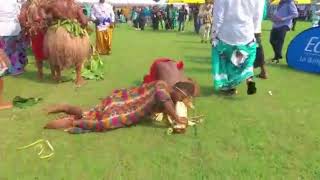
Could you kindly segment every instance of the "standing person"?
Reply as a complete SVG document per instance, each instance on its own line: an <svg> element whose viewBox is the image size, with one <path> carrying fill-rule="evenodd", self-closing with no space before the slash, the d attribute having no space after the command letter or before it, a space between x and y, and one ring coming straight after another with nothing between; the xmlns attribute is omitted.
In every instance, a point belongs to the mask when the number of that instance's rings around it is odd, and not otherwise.
<svg viewBox="0 0 320 180"><path fill-rule="evenodd" d="M104 1L106 0L100 0L100 2L94 5L93 5L91 17L94 22L95 22L97 31L96 32L96 48L100 55L101 54L107 55L111 54L112 33L113 31L115 19L115 15L113 9L113 7L109 4Z"/></svg>
<svg viewBox="0 0 320 180"><path fill-rule="evenodd" d="M153 30L159 30L159 18L157 14L158 14L158 9L155 5L152 9L151 17Z"/></svg>
<svg viewBox="0 0 320 180"><path fill-rule="evenodd" d="M44 13L42 8L40 8L44 5L45 1L41 0L29 0L25 3L24 3L21 9L21 12L19 16L19 21L23 29L24 34L29 37L31 38L31 46L33 53L35 57L36 66L38 71L38 77L41 81L43 78L43 61L46 59L43 51L43 47L44 37L46 30L46 24L44 18Z"/></svg>
<svg viewBox="0 0 320 180"><path fill-rule="evenodd" d="M255 31L255 38L257 43L256 58L254 64L254 68L256 68L260 67L260 74L257 76L262 79L267 79L267 73L265 65L265 63L264 48L263 50L261 35L262 35L261 28L261 23L260 25ZM263 11L263 13L266 5L266 2L262 3L264 4L261 3L261 7L258 8ZM261 22L262 24L262 19Z"/></svg>
<svg viewBox="0 0 320 180"><path fill-rule="evenodd" d="M12 108L12 104L7 102L4 102L3 95L4 84L3 75L4 77L7 72L9 63L9 60L7 56L3 50L4 49L0 49L0 110Z"/></svg>
<svg viewBox="0 0 320 180"><path fill-rule="evenodd" d="M139 26L138 19L138 14L139 16L138 12L138 8L134 7L133 7L131 15L131 19L133 23L134 28L137 30L138 30L138 24Z"/></svg>
<svg viewBox="0 0 320 180"><path fill-rule="evenodd" d="M199 33L199 32L201 25L199 18L200 19L198 16L199 14L199 4L196 4L193 9L194 26L195 31L198 35Z"/></svg>
<svg viewBox="0 0 320 180"><path fill-rule="evenodd" d="M14 75L18 75L24 72L24 69L28 61L26 54L27 43L24 37L21 32L21 27L19 23L18 17L20 13L20 9L19 4L15 1L11 0L0 6L0 48L4 50L10 61L10 65L8 73Z"/></svg>
<svg viewBox="0 0 320 180"><path fill-rule="evenodd" d="M247 84L247 94L251 95L256 93L256 85L253 79L254 74L253 71L253 66L256 55L255 33L260 27L263 14L263 11L258 8L262 2L261 0L215 0L213 14L213 28L212 39L213 45L212 60L214 87L215 90L225 93L228 95L232 95L236 93L236 86L246 80Z"/></svg>
<svg viewBox="0 0 320 180"><path fill-rule="evenodd" d="M145 8L147 7L142 8L144 7L142 7L138 17L139 28L142 30L144 30L144 29L146 22L146 16L147 16Z"/></svg>
<svg viewBox="0 0 320 180"><path fill-rule="evenodd" d="M209 41L210 37L210 33L212 21L212 16L211 7L210 5L206 5L204 9L201 13L200 20L201 18L201 43L207 43Z"/></svg>
<svg viewBox="0 0 320 180"><path fill-rule="evenodd" d="M170 5L168 5L166 9L166 13L167 25L168 29L173 29L173 21L174 23L173 16L174 10L172 9L174 9L172 4Z"/></svg>
<svg viewBox="0 0 320 180"><path fill-rule="evenodd" d="M178 31L180 31L184 32L185 25L185 21L187 20L188 11L186 10L185 5L181 5L183 6L179 9L178 21L179 23L179 27Z"/></svg>
<svg viewBox="0 0 320 180"><path fill-rule="evenodd" d="M271 18L272 22L273 20L273 25L270 36L270 42L272 46L274 53L274 57L271 62L278 63L279 63L279 60L283 58L282 55L282 51L284 40L285 40L286 32L290 30L292 26L292 20L297 17L298 17L298 11L293 1L294 0L281 0L275 12Z"/></svg>
<svg viewBox="0 0 320 180"><path fill-rule="evenodd" d="M298 17L294 18L293 17L292 24L293 22L291 30L294 31L295 31L296 24L298 19ZM299 13L298 2L296 1L294 1L294 3L298 11L298 15Z"/></svg>

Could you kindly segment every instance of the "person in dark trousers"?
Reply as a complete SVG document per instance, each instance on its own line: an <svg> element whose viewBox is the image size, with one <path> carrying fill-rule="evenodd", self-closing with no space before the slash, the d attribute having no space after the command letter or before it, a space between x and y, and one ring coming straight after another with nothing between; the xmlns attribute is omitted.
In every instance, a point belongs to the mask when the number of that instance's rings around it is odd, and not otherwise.
<svg viewBox="0 0 320 180"><path fill-rule="evenodd" d="M167 31L169 29L173 29L173 21L174 23L173 16L173 5L171 4L172 5L168 5L166 8L166 27Z"/></svg>
<svg viewBox="0 0 320 180"><path fill-rule="evenodd" d="M199 13L199 6L198 4L194 6L193 11L194 24L194 28L196 33L199 34L199 32L201 25L198 17Z"/></svg>
<svg viewBox="0 0 320 180"><path fill-rule="evenodd" d="M179 9L178 21L179 23L179 27L178 31L180 31L184 32L185 24L185 22L187 18L188 12L186 8L185 9L185 5L181 5L183 6Z"/></svg>
<svg viewBox="0 0 320 180"><path fill-rule="evenodd" d="M146 18L145 7L143 8L141 8L140 11L138 18L139 28L142 30L144 30L146 22Z"/></svg>
<svg viewBox="0 0 320 180"><path fill-rule="evenodd" d="M295 31L296 24L298 19L298 16L296 19L295 17L292 21L293 24L291 30L294 31ZM295 0L295 5L298 11L299 14L299 9L297 4L299 3L296 1Z"/></svg>
<svg viewBox="0 0 320 180"><path fill-rule="evenodd" d="M155 5L152 10L152 14L151 15L153 30L159 30L159 19L160 17L158 15L159 10L158 9Z"/></svg>
<svg viewBox="0 0 320 180"><path fill-rule="evenodd" d="M271 18L273 22L273 25L270 36L270 42L272 46L274 53L274 57L271 62L278 63L279 63L279 60L283 58L282 53L283 46L286 34L291 28L292 26L292 21L293 19L298 17L298 12L297 8L294 3L293 0L281 0L277 8L277 9Z"/></svg>

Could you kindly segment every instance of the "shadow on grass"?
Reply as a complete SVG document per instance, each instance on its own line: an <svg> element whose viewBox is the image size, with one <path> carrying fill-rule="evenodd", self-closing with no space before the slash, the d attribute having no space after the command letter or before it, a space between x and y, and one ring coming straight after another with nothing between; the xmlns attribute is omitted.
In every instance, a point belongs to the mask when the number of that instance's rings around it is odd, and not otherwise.
<svg viewBox="0 0 320 180"><path fill-rule="evenodd" d="M160 129L164 129L168 127L164 124L158 123L150 119L144 119L137 125L141 126L155 128Z"/></svg>
<svg viewBox="0 0 320 180"><path fill-rule="evenodd" d="M286 64L278 64L266 63L268 67L272 67L281 69L286 70L291 72L300 73L308 74L313 76L317 76L317 78L320 74L305 72L306 71L297 70L291 67Z"/></svg>
<svg viewBox="0 0 320 180"><path fill-rule="evenodd" d="M201 86L200 97L204 97L208 98L213 97L221 98L225 100L236 101L242 100L243 98L244 97L240 97L236 95L225 95L221 93L214 91L213 86Z"/></svg>

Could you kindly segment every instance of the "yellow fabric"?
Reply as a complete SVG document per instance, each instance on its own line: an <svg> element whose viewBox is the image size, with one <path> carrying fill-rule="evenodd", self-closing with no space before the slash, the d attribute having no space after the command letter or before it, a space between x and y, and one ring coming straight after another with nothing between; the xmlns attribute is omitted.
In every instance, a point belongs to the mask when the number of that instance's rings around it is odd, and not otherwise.
<svg viewBox="0 0 320 180"><path fill-rule="evenodd" d="M169 4L174 3L205 3L205 0L168 0L168 2Z"/></svg>
<svg viewBox="0 0 320 180"><path fill-rule="evenodd" d="M108 28L107 30L101 31L97 31L96 34L96 50L97 50L99 54L109 54L111 51L112 38L113 28Z"/></svg>
<svg viewBox="0 0 320 180"><path fill-rule="evenodd" d="M294 0L298 2L298 4L311 4L311 0ZM271 4L275 5L279 4L280 0L274 0Z"/></svg>

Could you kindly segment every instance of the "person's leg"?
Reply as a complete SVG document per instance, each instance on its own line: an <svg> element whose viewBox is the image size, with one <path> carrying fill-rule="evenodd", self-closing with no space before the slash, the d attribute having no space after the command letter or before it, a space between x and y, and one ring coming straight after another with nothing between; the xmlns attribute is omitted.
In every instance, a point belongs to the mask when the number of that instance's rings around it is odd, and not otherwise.
<svg viewBox="0 0 320 180"><path fill-rule="evenodd" d="M277 40L278 42L277 35L277 29L273 28L270 33L270 43L272 47L274 52L274 56L273 60L276 60L278 58L276 52L277 51L276 48Z"/></svg>
<svg viewBox="0 0 320 180"><path fill-rule="evenodd" d="M75 82L77 86L82 86L85 82L85 81L82 76L81 74L82 72L83 64L77 64L76 67L76 80Z"/></svg>
<svg viewBox="0 0 320 180"><path fill-rule="evenodd" d="M4 82L3 78L1 76L0 79L0 110L8 109L12 108L12 104L8 102L4 102L3 96Z"/></svg>
<svg viewBox="0 0 320 180"><path fill-rule="evenodd" d="M205 37L205 28L203 24L200 29L200 31L201 43L204 43Z"/></svg>
<svg viewBox="0 0 320 180"><path fill-rule="evenodd" d="M36 60L36 64L38 72L38 77L41 81L43 78L43 61L41 60Z"/></svg>
<svg viewBox="0 0 320 180"><path fill-rule="evenodd" d="M184 32L185 26L185 21L182 21L182 32Z"/></svg>
<svg viewBox="0 0 320 180"><path fill-rule="evenodd" d="M56 79L54 80L59 83L61 82L61 70L59 66L57 65L54 66L55 76Z"/></svg>
<svg viewBox="0 0 320 180"><path fill-rule="evenodd" d="M64 113L69 114L67 115L72 115L76 116L77 120L78 119L82 118L83 111L80 107L68 105L66 104L59 104L61 105L56 105L46 108L45 110L47 114Z"/></svg>
<svg viewBox="0 0 320 180"><path fill-rule="evenodd" d="M205 28L205 43L207 43L210 39L210 25L207 24Z"/></svg>
<svg viewBox="0 0 320 180"><path fill-rule="evenodd" d="M278 37L277 50L278 58L281 59L282 59L283 55L282 57L282 53L283 45L285 40L286 34L289 29L288 27L283 27L281 28L280 28L278 33L279 33Z"/></svg>
<svg viewBox="0 0 320 180"><path fill-rule="evenodd" d="M297 18L295 18L291 21L293 21L293 25L291 29L293 31L295 31L295 27L297 22Z"/></svg>
<svg viewBox="0 0 320 180"><path fill-rule="evenodd" d="M178 31L181 31L181 27L182 23L183 22L179 21L179 26Z"/></svg>

